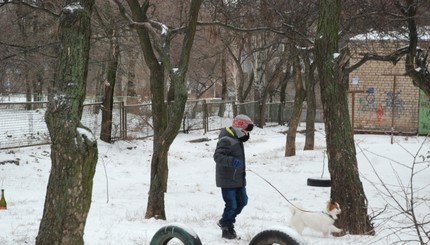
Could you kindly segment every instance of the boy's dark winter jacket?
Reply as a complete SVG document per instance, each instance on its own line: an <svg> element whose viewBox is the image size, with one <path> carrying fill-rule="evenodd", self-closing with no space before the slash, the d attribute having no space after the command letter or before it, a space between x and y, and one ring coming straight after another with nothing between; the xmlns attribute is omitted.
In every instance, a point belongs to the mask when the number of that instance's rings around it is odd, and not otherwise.
<svg viewBox="0 0 430 245"><path fill-rule="evenodd" d="M230 127L221 129L216 149L213 157L216 163L216 186L223 188L233 188L242 187L246 186L245 169L246 166L245 161L245 155L243 143L237 136L237 133L235 132L235 128ZM240 160L242 164L238 168L234 168L232 163L234 159Z"/></svg>

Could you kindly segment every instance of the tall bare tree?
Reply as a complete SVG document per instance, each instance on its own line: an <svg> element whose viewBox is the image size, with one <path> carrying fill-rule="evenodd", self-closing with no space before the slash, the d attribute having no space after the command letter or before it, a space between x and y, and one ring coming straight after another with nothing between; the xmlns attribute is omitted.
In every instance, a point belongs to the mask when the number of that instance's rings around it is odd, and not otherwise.
<svg viewBox="0 0 430 245"><path fill-rule="evenodd" d="M295 93L293 109L293 114L289 123L289 127L287 132L285 152L285 156L295 156L296 152L295 142L297 129L300 122L303 104L306 94L303 84L302 76L299 53L293 46L291 49L296 51L292 58L293 76L295 87Z"/></svg>
<svg viewBox="0 0 430 245"><path fill-rule="evenodd" d="M347 93L348 83L345 79L345 69L348 63L348 53L342 53L338 56L339 52L338 43L339 39L340 17L342 0L319 0L319 19L317 33L317 38L315 43L316 49L316 58L321 89L321 94L323 106L329 171L331 176L332 183L331 192L331 198L339 202L342 206L344 211L340 217L339 222L341 227L346 231L352 234L375 234L367 212L367 201L359 175L356 156L356 152L349 115L347 97Z"/></svg>
<svg viewBox="0 0 430 245"><path fill-rule="evenodd" d="M112 138L112 129L113 107L115 87L117 79L117 73L119 65L120 53L120 47L119 38L120 26L111 5L109 2L104 2L95 8L95 12L94 17L101 27L99 31L103 33L102 36L106 39L108 44L106 44L107 48L106 53L107 58L103 65L106 69L106 78L100 86L103 86L102 107L102 118L100 135L100 139L106 142L111 142ZM100 53L100 48L96 50Z"/></svg>
<svg viewBox="0 0 430 245"><path fill-rule="evenodd" d="M90 23L94 0L64 0L60 18L59 33L61 45L52 92L49 96L49 103L45 118L52 142L51 147L51 170L47 190L43 215L36 241L36 245L67 244L84 244L83 237L87 217L91 204L93 178L98 157L97 141L91 131L80 124L82 114L83 104L86 94L86 83L90 44Z"/></svg>
<svg viewBox="0 0 430 245"><path fill-rule="evenodd" d="M186 75L188 68L189 59L194 39L199 11L202 0L191 0L188 10L188 20L186 25L177 29L173 29L162 23L150 19L150 9L154 6L147 0L141 4L139 0L127 0L128 6L131 12L130 16L120 1L116 0L117 3L122 12L136 28L145 61L150 71L150 84L152 108L152 114L154 130L153 153L151 164L151 180L146 213L145 218L151 218L166 219L164 199L164 194L167 189L168 167L168 151L176 136L180 128L187 98ZM176 65L171 58L170 46L173 36L179 33L183 33L183 37L181 51ZM173 100L169 106L165 103L165 71L167 71L171 85L173 86L174 96Z"/></svg>
<svg viewBox="0 0 430 245"><path fill-rule="evenodd" d="M306 116L306 134L305 141L304 150L314 150L315 127L316 105L316 98L315 85L316 85L314 72L316 68L316 63L311 60L310 56L310 52L302 52L302 58L304 66L305 87L306 95L306 109L307 107Z"/></svg>

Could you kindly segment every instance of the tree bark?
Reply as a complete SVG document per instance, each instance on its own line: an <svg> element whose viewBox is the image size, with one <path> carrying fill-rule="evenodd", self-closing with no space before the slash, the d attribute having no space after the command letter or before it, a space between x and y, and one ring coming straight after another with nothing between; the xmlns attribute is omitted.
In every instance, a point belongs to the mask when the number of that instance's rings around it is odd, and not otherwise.
<svg viewBox="0 0 430 245"><path fill-rule="evenodd" d="M291 119L289 123L289 127L287 132L287 136L285 152L285 156L294 156L296 153L295 141L297 132L297 129L300 122L301 112L302 112L303 102L305 98L305 90L304 92L302 77L301 72L300 59L298 55L293 56L293 74L295 86L295 97L294 101L293 114Z"/></svg>
<svg viewBox="0 0 430 245"><path fill-rule="evenodd" d="M81 0L77 1L64 1L64 6L62 10L59 29L61 45L56 71L56 75L52 92L49 96L49 103L45 118L52 142L51 147L51 171L48 184L43 215L36 240L36 245L75 244L84 244L83 237L87 217L91 203L93 178L98 157L97 142L91 131L80 124L85 96L90 40L90 26L91 16L94 0Z"/></svg>
<svg viewBox="0 0 430 245"><path fill-rule="evenodd" d="M347 82L345 82L345 75L342 71L346 64L345 60L347 55L340 55L340 57L336 57L338 50L338 39L340 16L341 0L321 0L319 3L319 20L317 32L316 49L316 58L321 86L321 94L324 111L324 117L329 170L331 177L331 199L339 202L343 210L338 221L340 227L351 234L374 234L374 230L367 214L367 200L359 176L352 128L350 122L347 99Z"/></svg>

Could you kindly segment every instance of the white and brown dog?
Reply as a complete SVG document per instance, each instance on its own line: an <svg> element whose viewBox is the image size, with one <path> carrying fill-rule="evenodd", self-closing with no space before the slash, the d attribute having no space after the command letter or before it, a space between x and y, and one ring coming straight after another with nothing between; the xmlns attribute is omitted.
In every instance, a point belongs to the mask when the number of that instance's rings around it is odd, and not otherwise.
<svg viewBox="0 0 430 245"><path fill-rule="evenodd" d="M327 204L326 211L318 212L314 212L306 211L296 206L291 206L292 216L290 222L290 226L294 229L301 234L306 226L316 231L322 232L325 237L326 237L333 232L336 233L342 232L342 229L337 228L334 224L335 220L337 219L337 215L341 213L340 207L338 203L334 201L329 201Z"/></svg>

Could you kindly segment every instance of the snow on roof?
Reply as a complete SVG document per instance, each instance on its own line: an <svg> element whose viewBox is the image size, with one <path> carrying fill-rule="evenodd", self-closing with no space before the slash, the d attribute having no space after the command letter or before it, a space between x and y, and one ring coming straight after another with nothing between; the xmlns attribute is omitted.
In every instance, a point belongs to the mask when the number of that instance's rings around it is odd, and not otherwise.
<svg viewBox="0 0 430 245"><path fill-rule="evenodd" d="M407 40L409 39L408 34L408 32L399 32L395 31L387 32L379 32L377 31L373 30L369 32L364 34L359 34L349 39L355 41L373 40L388 41L393 40L391 41L398 40ZM430 27L423 27L418 29L418 38L421 40L430 40Z"/></svg>

